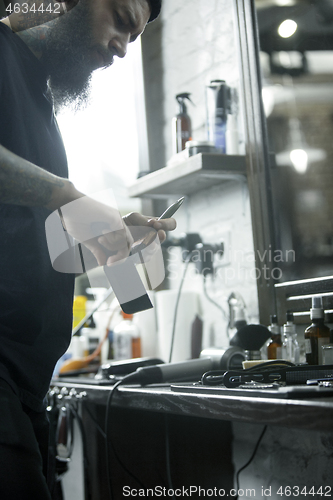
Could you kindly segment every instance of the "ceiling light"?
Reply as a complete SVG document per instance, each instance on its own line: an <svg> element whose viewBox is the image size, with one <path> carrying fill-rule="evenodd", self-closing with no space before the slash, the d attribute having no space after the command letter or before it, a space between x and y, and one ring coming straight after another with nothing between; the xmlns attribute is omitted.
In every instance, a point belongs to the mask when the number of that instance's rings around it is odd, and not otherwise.
<svg viewBox="0 0 333 500"><path fill-rule="evenodd" d="M262 98L265 115L266 117L270 116L273 110L275 104L275 100L274 91L271 87L263 87L262 90Z"/></svg>
<svg viewBox="0 0 333 500"><path fill-rule="evenodd" d="M296 4L295 0L275 0L276 5L281 6L281 7L284 6L292 6Z"/></svg>
<svg viewBox="0 0 333 500"><path fill-rule="evenodd" d="M301 174L305 173L307 169L308 163L308 156L307 152L303 149L295 149L290 152L290 159L296 171Z"/></svg>
<svg viewBox="0 0 333 500"><path fill-rule="evenodd" d="M278 29L278 34L283 38L288 38L292 36L296 31L297 29L297 23L291 19L287 19L281 23Z"/></svg>
<svg viewBox="0 0 333 500"><path fill-rule="evenodd" d="M322 149L309 147L306 141L298 118L290 118L288 124L288 132L289 142L285 150L276 154L276 164L279 166L291 166L300 174L304 174L310 164L322 161L326 159L326 152Z"/></svg>

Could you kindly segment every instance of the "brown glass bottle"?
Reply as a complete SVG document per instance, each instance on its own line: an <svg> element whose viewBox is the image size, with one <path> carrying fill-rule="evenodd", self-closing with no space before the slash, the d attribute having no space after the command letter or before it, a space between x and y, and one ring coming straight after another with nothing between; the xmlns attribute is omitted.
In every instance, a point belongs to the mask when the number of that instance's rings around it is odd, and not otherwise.
<svg viewBox="0 0 333 500"><path fill-rule="evenodd" d="M281 334L275 334L277 335L272 334L271 339L271 341L267 347L267 358L270 360L277 359L281 359L282 356L281 351L282 347L282 343Z"/></svg>
<svg viewBox="0 0 333 500"><path fill-rule="evenodd" d="M276 315L271 315L271 324L269 328L271 332L271 338L269 343L267 346L267 360L282 359L282 341L281 337L280 328L278 324Z"/></svg>
<svg viewBox="0 0 333 500"><path fill-rule="evenodd" d="M137 358L141 357L141 339L140 337L135 335L135 336L132 337L132 358Z"/></svg>
<svg viewBox="0 0 333 500"><path fill-rule="evenodd" d="M322 297L313 297L312 302L312 307L310 311L310 317L313 323L306 329L304 334L305 340L306 362L310 365L318 365L323 364L322 357L322 346L329 343L330 337L330 330L324 323L324 310L322 306Z"/></svg>

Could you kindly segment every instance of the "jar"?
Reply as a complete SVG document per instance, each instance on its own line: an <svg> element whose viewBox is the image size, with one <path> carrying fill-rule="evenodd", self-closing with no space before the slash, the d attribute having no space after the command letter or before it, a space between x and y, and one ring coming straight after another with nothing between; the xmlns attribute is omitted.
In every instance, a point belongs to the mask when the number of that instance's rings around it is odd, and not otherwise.
<svg viewBox="0 0 333 500"><path fill-rule="evenodd" d="M213 143L208 141L197 141L191 140L193 141L187 141L185 145L185 146L188 151L189 156L193 156L200 153L216 153L217 151Z"/></svg>

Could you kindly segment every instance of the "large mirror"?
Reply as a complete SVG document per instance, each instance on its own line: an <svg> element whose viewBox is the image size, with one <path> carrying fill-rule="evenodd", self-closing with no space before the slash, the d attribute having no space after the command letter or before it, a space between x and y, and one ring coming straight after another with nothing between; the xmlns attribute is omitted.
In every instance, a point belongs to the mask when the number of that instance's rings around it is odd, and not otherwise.
<svg viewBox="0 0 333 500"><path fill-rule="evenodd" d="M255 4L258 23L263 104L266 120L274 217L275 246L280 253L281 281L319 277L333 274L333 83L333 0L256 0Z"/></svg>

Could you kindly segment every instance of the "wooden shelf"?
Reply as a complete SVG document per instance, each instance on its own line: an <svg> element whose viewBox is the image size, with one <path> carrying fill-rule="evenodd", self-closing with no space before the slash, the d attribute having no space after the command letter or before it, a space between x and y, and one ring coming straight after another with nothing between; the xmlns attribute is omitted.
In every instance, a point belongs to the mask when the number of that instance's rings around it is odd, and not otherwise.
<svg viewBox="0 0 333 500"><path fill-rule="evenodd" d="M246 174L246 167L245 156L239 155L228 155L209 153L201 153L188 158L180 163L170 165L156 171L150 173L139 179L132 185L128 187L128 193L130 197L163 198L176 195L182 196L191 194L213 186L226 181L237 179L244 178Z"/></svg>

